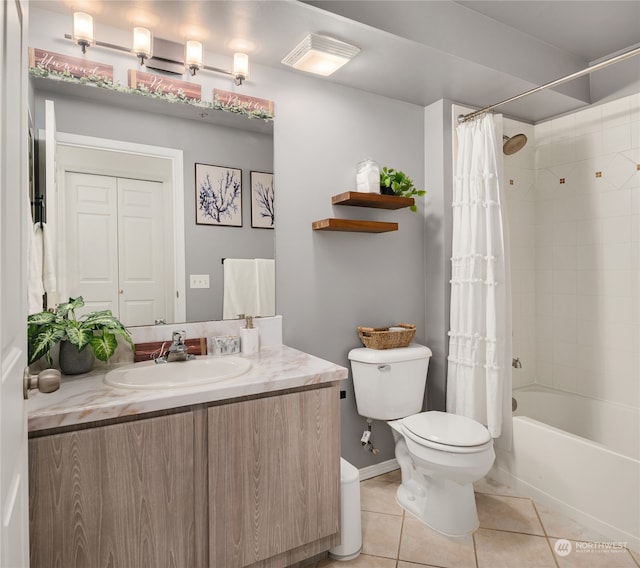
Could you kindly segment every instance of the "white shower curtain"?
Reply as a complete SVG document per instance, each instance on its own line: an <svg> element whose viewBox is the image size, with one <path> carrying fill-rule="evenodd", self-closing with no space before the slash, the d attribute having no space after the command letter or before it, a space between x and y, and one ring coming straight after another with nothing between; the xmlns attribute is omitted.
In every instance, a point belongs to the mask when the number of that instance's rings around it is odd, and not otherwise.
<svg viewBox="0 0 640 568"><path fill-rule="evenodd" d="M509 273L507 269L507 239L502 182L502 158L500 138L497 138L493 115L484 115L476 120L460 124L457 128L458 142L453 207L452 270L447 395L447 411L467 416L486 425L492 437L502 436L503 446L511 447L511 322Z"/></svg>

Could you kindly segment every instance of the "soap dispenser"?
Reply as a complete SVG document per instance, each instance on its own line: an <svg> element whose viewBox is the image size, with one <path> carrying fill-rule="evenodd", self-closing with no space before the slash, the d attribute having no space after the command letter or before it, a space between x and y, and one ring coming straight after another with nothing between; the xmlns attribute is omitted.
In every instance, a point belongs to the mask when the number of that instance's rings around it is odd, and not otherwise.
<svg viewBox="0 0 640 568"><path fill-rule="evenodd" d="M253 316L245 316L245 327L240 327L241 350L243 354L252 354L259 351L259 331L253 324Z"/></svg>

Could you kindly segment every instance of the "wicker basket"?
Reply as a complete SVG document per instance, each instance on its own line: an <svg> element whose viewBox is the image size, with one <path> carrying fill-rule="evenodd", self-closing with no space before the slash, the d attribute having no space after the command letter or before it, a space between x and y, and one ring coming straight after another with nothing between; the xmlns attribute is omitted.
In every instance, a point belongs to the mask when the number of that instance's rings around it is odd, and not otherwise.
<svg viewBox="0 0 640 568"><path fill-rule="evenodd" d="M412 341L415 335L416 329L416 325L401 323L392 327L397 328L403 328L403 330L398 330L390 331L389 327L380 328L362 327L357 328L359 336L365 347L373 349L386 349L404 347L408 346Z"/></svg>

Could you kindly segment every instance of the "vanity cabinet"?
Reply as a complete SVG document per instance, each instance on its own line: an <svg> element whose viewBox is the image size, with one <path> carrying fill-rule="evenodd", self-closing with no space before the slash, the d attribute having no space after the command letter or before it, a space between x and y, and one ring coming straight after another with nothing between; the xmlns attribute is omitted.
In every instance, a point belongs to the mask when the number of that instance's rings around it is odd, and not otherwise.
<svg viewBox="0 0 640 568"><path fill-rule="evenodd" d="M209 441L209 474L210 566L287 566L328 549L337 544L336 534L339 529L339 393L337 387L310 390L215 407L208 409Z"/></svg>
<svg viewBox="0 0 640 568"><path fill-rule="evenodd" d="M32 567L155 567L166 566L185 567L194 565L194 425L190 411L176 414L33 438L29 441L30 555Z"/></svg>
<svg viewBox="0 0 640 568"><path fill-rule="evenodd" d="M189 407L170 414L87 427L32 437L29 442L30 498L30 550L32 567L193 567L286 567L326 551L339 543L339 383L327 383L317 386L253 398Z"/></svg>

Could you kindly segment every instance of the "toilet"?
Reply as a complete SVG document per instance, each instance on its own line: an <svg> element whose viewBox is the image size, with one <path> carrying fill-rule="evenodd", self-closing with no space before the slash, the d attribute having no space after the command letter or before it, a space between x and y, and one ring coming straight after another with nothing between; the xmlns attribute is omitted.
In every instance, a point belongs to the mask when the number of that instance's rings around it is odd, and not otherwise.
<svg viewBox="0 0 640 568"><path fill-rule="evenodd" d="M349 351L358 414L364 417L386 421L391 428L395 443L395 455L401 469L402 482L397 492L396 498L401 507L438 532L451 537L461 537L472 533L479 525L473 487L473 483L486 475L492 467L495 457L492 439L487 429L481 424L464 416L437 411L421 412L424 398L428 365L432 352L428 347L412 343L409 347L379 350L360 348Z"/></svg>

